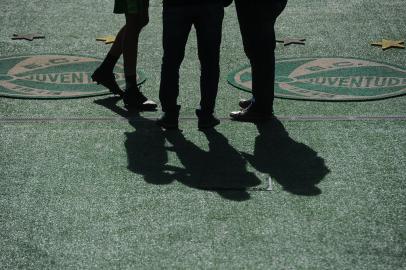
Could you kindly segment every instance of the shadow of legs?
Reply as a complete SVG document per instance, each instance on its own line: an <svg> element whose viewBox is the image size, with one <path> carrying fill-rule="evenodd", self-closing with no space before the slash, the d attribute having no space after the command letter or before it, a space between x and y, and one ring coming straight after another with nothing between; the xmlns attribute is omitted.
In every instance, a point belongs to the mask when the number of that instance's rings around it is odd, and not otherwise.
<svg viewBox="0 0 406 270"><path fill-rule="evenodd" d="M165 165L168 163L167 151L165 145L165 138L160 128L155 123L155 121L140 116L138 112L130 113L126 110L116 105L120 98L116 97L108 97L108 98L97 100L95 103L105 107L123 117L128 118L130 125L134 128L134 132L125 132L126 140L125 145L128 161L128 169L133 172L142 175L146 182L154 184L170 184L173 180L173 176L167 172L175 170Z"/></svg>
<svg viewBox="0 0 406 270"><path fill-rule="evenodd" d="M246 170L246 162L238 151L231 146L223 135L215 130L212 130L204 132L209 142L209 152L204 151L191 142L186 139L181 132L171 131L165 132L165 137L172 145L171 150L176 153L184 168L184 172L176 174L176 179L180 182L192 188L216 192L225 199L240 201L248 200L250 196L246 189L261 184L260 180L253 174Z"/></svg>

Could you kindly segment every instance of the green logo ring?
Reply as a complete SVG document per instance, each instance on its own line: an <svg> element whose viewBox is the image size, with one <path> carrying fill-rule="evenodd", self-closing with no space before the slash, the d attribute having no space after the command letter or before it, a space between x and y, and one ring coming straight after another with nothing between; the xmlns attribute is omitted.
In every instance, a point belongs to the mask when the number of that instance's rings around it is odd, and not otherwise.
<svg viewBox="0 0 406 270"><path fill-rule="evenodd" d="M279 59L276 61L275 78L275 96L281 98L301 100L330 101L350 101L373 100L388 98L406 94L406 69L390 64L375 61L356 58L330 57L308 57L304 58L293 58ZM252 86L252 77L249 65L245 65L229 74L228 78L228 82L236 88L247 92L251 92Z"/></svg>
<svg viewBox="0 0 406 270"><path fill-rule="evenodd" d="M45 54L43 55L36 55L10 56L0 58L0 96L12 98L35 99L65 99L89 97L110 94L109 90L100 85L98 85L92 81L91 75L103 60L90 56L55 54ZM120 87L124 87L125 82L124 75L124 67L119 63L114 70L117 82ZM142 72L138 72L138 82L141 84L146 81L146 77Z"/></svg>

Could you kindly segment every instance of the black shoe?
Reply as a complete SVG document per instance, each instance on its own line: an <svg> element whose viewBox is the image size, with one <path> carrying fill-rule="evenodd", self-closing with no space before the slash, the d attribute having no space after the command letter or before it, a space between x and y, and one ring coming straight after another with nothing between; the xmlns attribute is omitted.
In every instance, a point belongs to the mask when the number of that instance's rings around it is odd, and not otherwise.
<svg viewBox="0 0 406 270"><path fill-rule="evenodd" d="M220 120L216 118L213 114L207 114L203 113L200 109L196 109L196 114L198 118L198 129L201 130L213 128L218 125L220 124Z"/></svg>
<svg viewBox="0 0 406 270"><path fill-rule="evenodd" d="M262 122L271 120L274 116L273 117L273 113L268 113L256 111L251 108L253 107L249 107L246 109L244 109L240 111L232 112L230 114L230 118L231 116L232 120L244 122L254 122L254 123L258 122Z"/></svg>
<svg viewBox="0 0 406 270"><path fill-rule="evenodd" d="M128 89L124 92L123 99L125 107L127 110L148 111L155 111L157 107L157 105L154 101L150 100L143 95L138 88L130 89Z"/></svg>
<svg viewBox="0 0 406 270"><path fill-rule="evenodd" d="M180 106L178 106L178 109L174 111L170 112L164 112L162 116L156 120L156 124L159 126L168 130L178 129L178 125L179 113Z"/></svg>
<svg viewBox="0 0 406 270"><path fill-rule="evenodd" d="M249 105L250 107L253 101L252 99L241 99L239 102L239 106L243 109L245 109L249 107Z"/></svg>
<svg viewBox="0 0 406 270"><path fill-rule="evenodd" d="M112 93L119 96L123 97L124 93L125 92L121 90L116 81L115 76L112 72L106 72L100 68L97 68L91 76L92 80L98 84L100 84L107 88Z"/></svg>

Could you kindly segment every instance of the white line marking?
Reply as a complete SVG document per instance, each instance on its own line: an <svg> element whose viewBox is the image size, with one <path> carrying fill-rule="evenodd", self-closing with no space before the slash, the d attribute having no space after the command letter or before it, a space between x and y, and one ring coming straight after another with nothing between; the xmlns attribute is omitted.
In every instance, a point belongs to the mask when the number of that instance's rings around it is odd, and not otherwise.
<svg viewBox="0 0 406 270"><path fill-rule="evenodd" d="M35 122L64 122L85 121L93 122L102 121L106 122L113 121L127 121L142 122L149 121L158 119L155 117L146 117L142 118L129 116L127 117L119 117L114 116L110 117L35 117L31 118L25 117L20 118L14 117L0 117L0 123L17 123L24 122L28 123ZM309 115L305 116L278 116L277 118L282 121L301 121L305 122L310 121L406 121L406 115L393 115L371 116L318 116ZM189 120L194 121L198 119L195 117L181 117L178 119L187 121ZM220 120L233 122L234 121L227 117L219 117Z"/></svg>

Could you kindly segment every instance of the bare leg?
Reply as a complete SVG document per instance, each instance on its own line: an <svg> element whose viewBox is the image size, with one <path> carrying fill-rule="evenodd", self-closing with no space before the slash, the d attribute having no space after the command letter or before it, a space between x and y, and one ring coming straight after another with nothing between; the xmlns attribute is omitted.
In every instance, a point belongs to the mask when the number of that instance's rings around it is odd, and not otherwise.
<svg viewBox="0 0 406 270"><path fill-rule="evenodd" d="M92 75L93 80L109 89L113 94L117 94L123 97L123 92L118 86L113 73L114 68L121 55L123 55L124 61L124 71L128 88L133 88L137 89L137 66L138 44L138 40L140 32L144 26L148 23L148 11L135 14L126 14L126 25L123 26L117 34L116 39L109 52L100 66Z"/></svg>
<svg viewBox="0 0 406 270"><path fill-rule="evenodd" d="M126 26L124 25L117 34L116 37L115 41L112 46L108 54L109 54L116 57L117 59L122 55L123 51L123 39L125 35L124 34L126 30Z"/></svg>
<svg viewBox="0 0 406 270"><path fill-rule="evenodd" d="M118 59L122 54L124 58L125 74L132 75L136 74L137 62L138 49L138 45L139 35L142 29L148 22L148 13L144 12L134 14L126 14L126 25L124 25L116 35L116 39L111 48L108 54Z"/></svg>
<svg viewBox="0 0 406 270"><path fill-rule="evenodd" d="M114 68L122 53L123 36L124 36L126 25L120 29L117 35L116 40L113 44L109 52L106 56L101 64L95 71L91 76L92 80L102 85L108 89L114 94L118 95L123 96L123 92L118 85L116 81L115 77L113 73Z"/></svg>
<svg viewBox="0 0 406 270"><path fill-rule="evenodd" d="M134 14L125 14L126 20L125 30L123 31L122 46L122 51L124 62L124 70L126 83L126 87L123 99L126 108L130 110L132 109L141 110L155 110L157 104L147 99L140 91L137 84L137 69L138 47L139 36L142 29L149 22L148 10Z"/></svg>
<svg viewBox="0 0 406 270"><path fill-rule="evenodd" d="M124 61L124 71L126 77L136 75L137 73L138 44L139 40L139 36L142 29L148 22L148 12L141 12L136 14L126 14L126 20L125 31L123 31L122 44L122 50Z"/></svg>

